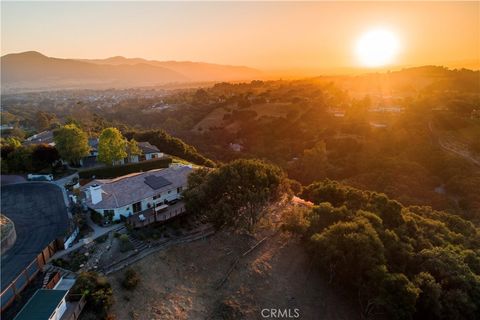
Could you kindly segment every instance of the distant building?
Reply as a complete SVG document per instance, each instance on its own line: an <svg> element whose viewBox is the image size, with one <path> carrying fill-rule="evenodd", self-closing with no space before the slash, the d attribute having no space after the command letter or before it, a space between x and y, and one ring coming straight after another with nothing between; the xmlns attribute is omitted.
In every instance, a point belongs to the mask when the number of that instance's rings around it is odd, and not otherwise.
<svg viewBox="0 0 480 320"><path fill-rule="evenodd" d="M92 167L96 165L97 165L98 148L98 144L99 142L98 138L92 138L92 137L88 139L88 144L90 148L90 151L88 156L83 157L80 161L80 165L83 167Z"/></svg>
<svg viewBox="0 0 480 320"><path fill-rule="evenodd" d="M30 137L25 140L24 145L49 144L48 145L54 146L55 144L53 136L53 131L44 131L42 132L34 135Z"/></svg>
<svg viewBox="0 0 480 320"><path fill-rule="evenodd" d="M389 105L391 106L379 106L372 108L369 110L370 112L385 113L403 113L405 110L405 108L399 106L393 105Z"/></svg>
<svg viewBox="0 0 480 320"><path fill-rule="evenodd" d="M160 158L162 158L164 155L157 147L153 145L148 142L138 142L138 146L142 153L141 155L130 156L127 160L129 160L126 162L134 163L146 160L150 160Z"/></svg>
<svg viewBox="0 0 480 320"><path fill-rule="evenodd" d="M244 146L238 143L230 143L229 146L230 149L236 152L240 152L243 150Z"/></svg>
<svg viewBox="0 0 480 320"><path fill-rule="evenodd" d="M374 128L379 128L379 129L383 128L387 128L388 126L387 124L383 123L370 122L370 126Z"/></svg>
<svg viewBox="0 0 480 320"><path fill-rule="evenodd" d="M164 155L157 147L153 145L148 142L138 142L139 147L142 152L142 159L140 160L149 160L158 158L162 158Z"/></svg>
<svg viewBox="0 0 480 320"><path fill-rule="evenodd" d="M158 169L145 172L135 173L112 179L96 179L85 185L81 189L85 194L85 203L90 209L95 211L106 217L111 216L113 221L119 220L123 217L126 218L152 208L163 206L180 199L182 191L187 187L187 177L193 170L191 166L183 165L173 165L168 168L162 169Z"/></svg>

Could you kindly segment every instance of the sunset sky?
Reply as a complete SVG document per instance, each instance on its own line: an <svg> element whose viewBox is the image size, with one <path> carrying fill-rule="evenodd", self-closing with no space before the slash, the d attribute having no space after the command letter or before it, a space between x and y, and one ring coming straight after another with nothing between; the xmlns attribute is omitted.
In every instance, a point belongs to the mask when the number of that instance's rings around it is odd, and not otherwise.
<svg viewBox="0 0 480 320"><path fill-rule="evenodd" d="M388 30L399 43L391 65L405 66L447 63L480 60L480 2L423 2L419 3L397 2L372 2L368 3L350 2L233 2L82 2L2 2L2 55L9 53L34 50L49 56L67 58L104 58L118 55L160 60L187 60L249 66L265 70L313 70L356 67L360 65L355 47L359 38L372 29Z"/></svg>

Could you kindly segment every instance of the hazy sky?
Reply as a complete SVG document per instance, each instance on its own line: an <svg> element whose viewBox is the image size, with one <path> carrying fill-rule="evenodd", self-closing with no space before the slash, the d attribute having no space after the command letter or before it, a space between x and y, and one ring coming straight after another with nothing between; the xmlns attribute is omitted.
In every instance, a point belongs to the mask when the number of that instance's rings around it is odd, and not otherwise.
<svg viewBox="0 0 480 320"><path fill-rule="evenodd" d="M364 33L373 28L386 28L398 37L401 49L394 63L400 65L438 64L455 61L480 59L480 2L368 2L364 3L350 2L158 2L1 2L2 13L1 30L2 54L32 50L39 51L49 56L71 58L103 58L117 55L162 60L187 60L251 66L267 70L285 70L299 68L356 67L358 63L354 53L355 42Z"/></svg>

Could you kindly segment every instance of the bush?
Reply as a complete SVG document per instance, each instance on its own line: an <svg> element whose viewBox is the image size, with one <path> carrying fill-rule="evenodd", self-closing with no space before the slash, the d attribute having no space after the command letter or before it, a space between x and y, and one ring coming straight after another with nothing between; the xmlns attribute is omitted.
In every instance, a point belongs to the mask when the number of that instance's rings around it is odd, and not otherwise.
<svg viewBox="0 0 480 320"><path fill-rule="evenodd" d="M86 170L79 172L80 178L85 179L89 179L93 177L103 179L108 178L112 178L125 175L136 172L143 171L147 171L155 169L166 168L172 163L172 158L162 158L160 159L149 160L137 163L132 163L123 165L115 166L110 166Z"/></svg>
<svg viewBox="0 0 480 320"><path fill-rule="evenodd" d="M120 251L122 252L126 252L133 249L133 245L130 241L127 234L123 234L119 237L120 245Z"/></svg>
<svg viewBox="0 0 480 320"><path fill-rule="evenodd" d="M132 290L136 288L140 281L140 277L139 277L137 272L134 270L130 268L125 271L124 278L122 282L122 286L126 289L128 290Z"/></svg>
<svg viewBox="0 0 480 320"><path fill-rule="evenodd" d="M91 211L91 220L95 223L99 225L102 225L103 223L103 216L99 213L95 211Z"/></svg>
<svg viewBox="0 0 480 320"><path fill-rule="evenodd" d="M101 276L95 272L83 272L78 277L74 285L70 291L74 294L82 294L85 296L87 303L83 312L86 314L90 313L96 315L95 319L109 319L108 312L113 303L113 294L111 286L107 279L107 278Z"/></svg>

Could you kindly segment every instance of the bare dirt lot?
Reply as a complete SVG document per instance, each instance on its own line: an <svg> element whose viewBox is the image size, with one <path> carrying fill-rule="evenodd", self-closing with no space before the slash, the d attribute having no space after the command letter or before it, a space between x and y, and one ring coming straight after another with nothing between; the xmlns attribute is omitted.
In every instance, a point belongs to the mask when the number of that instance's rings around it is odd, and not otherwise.
<svg viewBox="0 0 480 320"><path fill-rule="evenodd" d="M268 239L246 256L240 259L236 267L222 286L219 286L233 262L262 238L220 232L206 239L175 246L155 253L130 266L139 273L141 281L137 288L132 291L126 291L120 284L124 274L123 270L109 276L116 300L112 310L117 319L262 319L261 310L265 308L284 309L299 309L300 319L357 319L354 309L333 293L333 289L321 278L296 240L285 234L279 233Z"/></svg>

